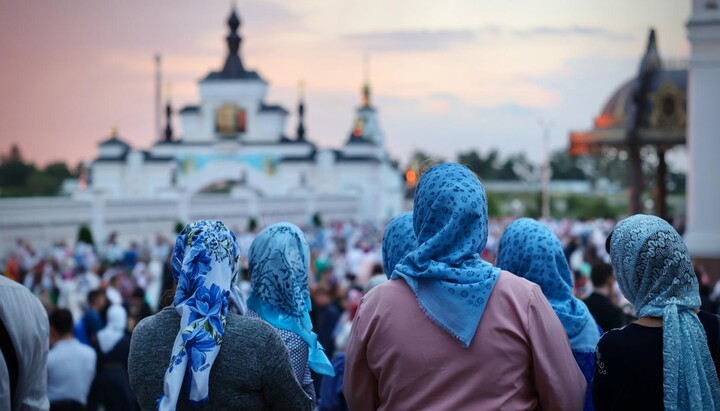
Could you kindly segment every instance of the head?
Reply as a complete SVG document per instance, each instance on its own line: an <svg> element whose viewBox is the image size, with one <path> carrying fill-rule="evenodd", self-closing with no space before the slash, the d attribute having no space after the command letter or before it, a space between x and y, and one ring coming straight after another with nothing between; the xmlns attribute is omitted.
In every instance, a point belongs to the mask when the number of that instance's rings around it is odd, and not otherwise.
<svg viewBox="0 0 720 411"><path fill-rule="evenodd" d="M50 333L50 342L53 346L58 340L68 339L73 337L73 318L71 312L66 309L56 309L49 315Z"/></svg>
<svg viewBox="0 0 720 411"><path fill-rule="evenodd" d="M176 307L185 303L193 296L203 301L221 299L223 304L223 311L227 308L227 293L235 282L239 273L238 253L239 249L235 235L220 221L200 220L186 226L177 237L172 254L171 270L176 284L175 297L172 304Z"/></svg>
<svg viewBox="0 0 720 411"><path fill-rule="evenodd" d="M99 290L93 290L88 293L87 298L87 303L89 308L97 312L101 311L105 308L107 304L107 300L106 296L104 292L98 289Z"/></svg>
<svg viewBox="0 0 720 411"><path fill-rule="evenodd" d="M304 234L296 225L288 223L277 223L266 228L259 233L250 246L248 257L252 296L263 303L288 315L296 317L301 317L310 310L311 305L308 284L308 275L310 264L310 251Z"/></svg>
<svg viewBox="0 0 720 411"><path fill-rule="evenodd" d="M382 246L382 256L384 272L388 279L390 279L395 266L408 253L416 248L417 243L413 226L413 216L411 212L407 212L394 217L388 224L383 235Z"/></svg>
<svg viewBox="0 0 720 411"><path fill-rule="evenodd" d="M606 263L596 263L592 268L591 275L591 279L594 289L603 290L611 290L615 282L615 278L612 266Z"/></svg>
<svg viewBox="0 0 720 411"><path fill-rule="evenodd" d="M418 249L426 259L455 266L468 259L477 258L486 245L488 236L488 215L486 194L480 181L468 168L454 163L444 163L432 167L422 176L416 190L413 212L413 224L418 244Z"/></svg>
<svg viewBox="0 0 720 411"><path fill-rule="evenodd" d="M686 246L677 231L663 219L647 215L634 215L619 222L613 231L609 246L610 255L620 289L625 296L636 308L639 316L657 315L667 305L676 305L679 311L699 308L700 302L698 284Z"/></svg>
<svg viewBox="0 0 720 411"><path fill-rule="evenodd" d="M127 321L128 317L127 313L125 309L122 305L117 304L113 304L108 308L107 315L107 323L106 327L119 331L125 331L127 328Z"/></svg>
<svg viewBox="0 0 720 411"><path fill-rule="evenodd" d="M312 300L317 307L322 307L326 306L331 303L333 299L332 290L328 285L324 283L320 283L313 291Z"/></svg>
<svg viewBox="0 0 720 411"><path fill-rule="evenodd" d="M540 285L548 300L565 300L571 298L573 285L572 274L564 254L562 245L557 237L548 227L539 222L529 218L522 218L515 221L508 226L500 239L498 254L496 262L499 267Z"/></svg>

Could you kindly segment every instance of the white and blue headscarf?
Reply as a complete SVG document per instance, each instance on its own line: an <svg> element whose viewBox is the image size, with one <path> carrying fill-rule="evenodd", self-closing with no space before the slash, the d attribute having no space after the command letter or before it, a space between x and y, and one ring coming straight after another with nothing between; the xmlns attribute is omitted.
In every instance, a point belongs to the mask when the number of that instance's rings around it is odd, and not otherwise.
<svg viewBox="0 0 720 411"><path fill-rule="evenodd" d="M404 257L395 267L391 279L403 278L415 294L420 306L430 319L459 340L464 347L468 347L474 336L491 293L500 273L499 269L480 258L488 238L488 215L486 194L478 178L466 167L452 163L444 163L431 168L422 177L416 190L413 213L413 223L418 245L416 249Z"/></svg>
<svg viewBox="0 0 720 411"><path fill-rule="evenodd" d="M646 215L634 215L619 222L610 236L610 254L620 288L627 299L634 304L639 317L663 317L663 379L664 405L666 410L715 410L720 408L720 384L708 346L706 334L700 321L695 313L701 305L698 282L685 244L673 227L658 217Z"/></svg>
<svg viewBox="0 0 720 411"><path fill-rule="evenodd" d="M180 392L183 385L189 388L189 400L192 405L201 406L209 402L208 385L210 370L221 348L229 306L239 313L244 313L244 303L238 289L234 285L239 270L237 241L234 234L220 221L201 220L185 227L179 235L174 246L172 260L172 272L177 285L173 306L181 317L180 329L175 340L168 368L164 377L163 394L158 400L158 409L162 411L175 410Z"/></svg>
<svg viewBox="0 0 720 411"><path fill-rule="evenodd" d="M385 229L382 241L382 252L383 268L388 279L390 279L393 271L397 263L401 261L406 255L417 247L417 243L413 226L413 219L412 212L406 212L392 218Z"/></svg>
<svg viewBox="0 0 720 411"><path fill-rule="evenodd" d="M500 240L496 265L502 269L524 278L540 286L544 295L560 320L568 336L572 351L593 353L600 337L597 325L585 304L572 295L573 284L570 270L560 241L544 224L528 218L520 218L507 227Z"/></svg>
<svg viewBox="0 0 720 411"><path fill-rule="evenodd" d="M274 327L291 331L298 335L308 344L309 350L308 366L316 373L335 376L334 369L316 335L312 330L312 323L309 315L311 304L308 286L308 275L310 264L310 251L303 232L295 225L288 223L277 223L266 228L259 233L251 245L249 251L249 268L252 290L247 302L249 308Z"/></svg>

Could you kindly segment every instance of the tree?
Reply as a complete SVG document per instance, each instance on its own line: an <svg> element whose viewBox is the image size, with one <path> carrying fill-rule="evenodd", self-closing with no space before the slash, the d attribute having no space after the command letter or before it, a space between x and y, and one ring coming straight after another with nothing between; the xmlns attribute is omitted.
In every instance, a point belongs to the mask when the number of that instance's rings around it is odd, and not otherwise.
<svg viewBox="0 0 720 411"><path fill-rule="evenodd" d="M25 185L28 179L36 170L34 164L26 164L23 160L18 145L13 145L8 156L3 158L3 160L0 166L0 187L21 187Z"/></svg>
<svg viewBox="0 0 720 411"><path fill-rule="evenodd" d="M552 179L557 180L586 180L590 177L586 173L580 166L581 159L578 157L570 156L567 149L561 149L556 151L552 155L550 164Z"/></svg>
<svg viewBox="0 0 720 411"><path fill-rule="evenodd" d="M88 226L84 224L80 226L77 237L77 242L80 243L84 243L90 245L94 247L94 240L91 232Z"/></svg>

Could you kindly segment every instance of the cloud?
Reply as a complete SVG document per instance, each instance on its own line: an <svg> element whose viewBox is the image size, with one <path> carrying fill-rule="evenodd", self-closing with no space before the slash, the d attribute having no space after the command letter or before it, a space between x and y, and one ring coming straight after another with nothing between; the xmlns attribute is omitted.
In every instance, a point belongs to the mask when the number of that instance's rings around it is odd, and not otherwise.
<svg viewBox="0 0 720 411"><path fill-rule="evenodd" d="M491 25L478 28L460 29L438 29L434 30L422 29L394 30L346 34L340 39L359 49L377 52L395 52L399 51L414 52L425 52L449 49L458 45L479 41L480 39L497 38L509 35L520 38L563 37L597 38L615 42L629 42L635 39L632 35L598 27L582 26L555 27L549 26L539 26L526 29L515 29Z"/></svg>
<svg viewBox="0 0 720 411"><path fill-rule="evenodd" d="M519 37L529 38L536 37L545 37L549 36L556 37L565 37L569 36L580 37L589 37L600 38L611 41L618 42L627 42L632 41L634 37L628 34L602 28L598 27L584 26L554 27L550 26L541 26L522 30L513 30L512 34Z"/></svg>
<svg viewBox="0 0 720 411"><path fill-rule="evenodd" d="M455 30L451 29L437 30L416 29L416 30L381 31L364 33L348 34L343 36L341 39L358 48L377 52L390 51L435 51L447 49L455 45L474 41L476 38L476 30Z"/></svg>

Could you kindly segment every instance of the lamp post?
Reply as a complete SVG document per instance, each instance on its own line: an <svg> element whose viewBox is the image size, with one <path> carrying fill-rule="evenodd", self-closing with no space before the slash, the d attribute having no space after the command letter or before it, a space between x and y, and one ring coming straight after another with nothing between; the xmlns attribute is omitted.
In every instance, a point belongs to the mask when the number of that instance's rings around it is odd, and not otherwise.
<svg viewBox="0 0 720 411"><path fill-rule="evenodd" d="M541 118L537 120L542 130L543 138L543 152L542 179L542 217L546 219L550 219L550 149L549 145L550 141L550 131L554 124L553 120L546 120Z"/></svg>

